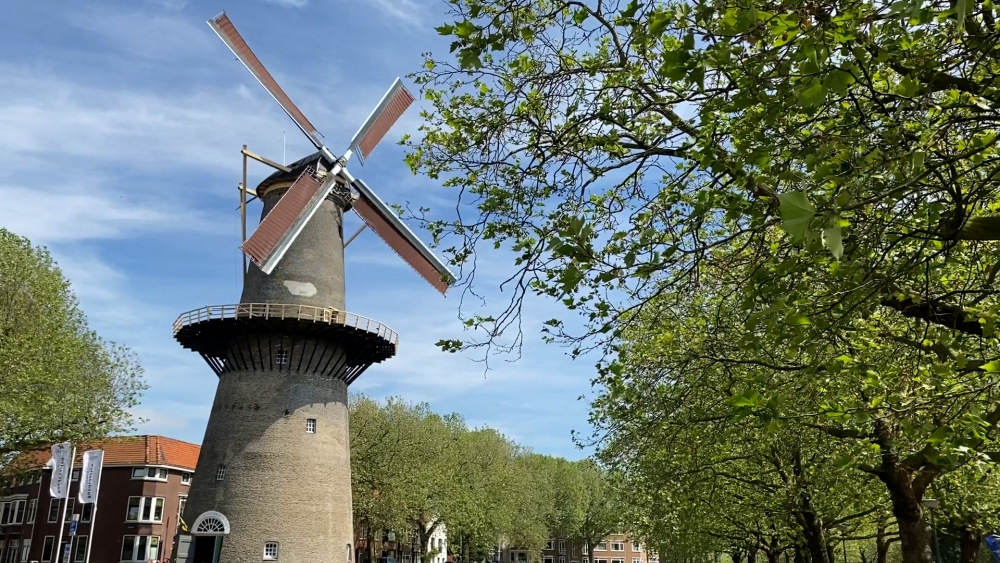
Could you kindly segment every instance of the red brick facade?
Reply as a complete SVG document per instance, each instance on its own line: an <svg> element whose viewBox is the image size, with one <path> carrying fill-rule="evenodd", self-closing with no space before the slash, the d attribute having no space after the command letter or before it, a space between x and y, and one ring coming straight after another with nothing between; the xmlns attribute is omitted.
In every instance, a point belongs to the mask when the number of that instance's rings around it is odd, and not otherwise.
<svg viewBox="0 0 1000 563"><path fill-rule="evenodd" d="M89 563L118 563L122 561L170 561L177 532L181 503L186 499L198 455L197 445L157 436L137 436L112 439L78 446L63 539L70 547L70 563L83 563L87 540L93 539ZM15 462L16 474L6 476L0 492L0 563L62 563L62 552L58 549L60 502L49 497L50 471L43 468L50 456L48 451L32 453ZM79 470L83 449L105 449L105 457L96 514L92 506L77 503ZM68 536L72 514L80 515L75 538Z"/></svg>

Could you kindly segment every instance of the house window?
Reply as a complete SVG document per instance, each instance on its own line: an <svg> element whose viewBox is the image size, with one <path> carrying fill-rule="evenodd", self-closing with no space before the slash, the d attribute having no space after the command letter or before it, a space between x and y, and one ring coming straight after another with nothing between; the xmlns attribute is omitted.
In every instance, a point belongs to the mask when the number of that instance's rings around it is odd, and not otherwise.
<svg viewBox="0 0 1000 563"><path fill-rule="evenodd" d="M560 554L564 554L566 553L566 549L565 540L560 539L558 544L559 548L559 552ZM560 563L565 563L564 561Z"/></svg>
<svg viewBox="0 0 1000 563"><path fill-rule="evenodd" d="M554 540L549 538L546 542L546 546L545 548L546 550L550 550L554 549Z"/></svg>
<svg viewBox="0 0 1000 563"><path fill-rule="evenodd" d="M595 551L607 551L607 546L606 542L600 542L596 544Z"/></svg>
<svg viewBox="0 0 1000 563"><path fill-rule="evenodd" d="M19 552L19 539L14 539L9 542L8 549L7 563L16 563Z"/></svg>
<svg viewBox="0 0 1000 563"><path fill-rule="evenodd" d="M31 539L24 539L22 542L20 561L23 563L26 563L30 554L31 546Z"/></svg>
<svg viewBox="0 0 1000 563"><path fill-rule="evenodd" d="M85 561L86 551L88 539L87 536L78 536L76 540L76 544L75 549L73 560L76 563L81 563Z"/></svg>
<svg viewBox="0 0 1000 563"><path fill-rule="evenodd" d="M93 503L87 503L82 505L81 512L81 522L87 523L91 522L93 514Z"/></svg>
<svg viewBox="0 0 1000 563"><path fill-rule="evenodd" d="M47 521L50 523L54 523L58 522L59 516L59 499L51 499L50 504Z"/></svg>
<svg viewBox="0 0 1000 563"><path fill-rule="evenodd" d="M275 358L275 363L278 365L287 365L289 360L289 351L283 349L277 351Z"/></svg>
<svg viewBox="0 0 1000 563"><path fill-rule="evenodd" d="M71 473L71 481L79 481L81 470L79 469L73 469Z"/></svg>
<svg viewBox="0 0 1000 563"><path fill-rule="evenodd" d="M560 556L559 559L559 563L566 563L566 557L564 556Z"/></svg>
<svg viewBox="0 0 1000 563"><path fill-rule="evenodd" d="M28 503L27 516L26 523L30 523L33 524L35 520L37 512L37 507L38 499L30 499Z"/></svg>
<svg viewBox="0 0 1000 563"><path fill-rule="evenodd" d="M582 559L582 563L589 563L589 557L583 557Z"/></svg>
<svg viewBox="0 0 1000 563"><path fill-rule="evenodd" d="M41 559L44 563L52 560L52 556L53 552L55 539L54 536L46 536L44 540Z"/></svg>
<svg viewBox="0 0 1000 563"><path fill-rule="evenodd" d="M142 536L128 535L123 537L122 544L121 561L146 561L159 559L159 536Z"/></svg>
<svg viewBox="0 0 1000 563"><path fill-rule="evenodd" d="M226 465L219 465L217 470L217 474L216 478L218 482L224 480L226 473Z"/></svg>
<svg viewBox="0 0 1000 563"><path fill-rule="evenodd" d="M637 552L642 551L641 546L638 542L634 541L631 542L631 547L632 551L636 551Z"/></svg>
<svg viewBox="0 0 1000 563"><path fill-rule="evenodd" d="M278 542L265 542L264 546L263 557L264 560L278 560Z"/></svg>
<svg viewBox="0 0 1000 563"><path fill-rule="evenodd" d="M624 559L613 559L612 558L611 563L624 563Z"/></svg>
<svg viewBox="0 0 1000 563"><path fill-rule="evenodd" d="M185 485L189 485L191 482L192 477L192 473L188 472L184 472L181 476L181 483Z"/></svg>
<svg viewBox="0 0 1000 563"><path fill-rule="evenodd" d="M554 563L554 561L552 557L545 557L543 560L544 563Z"/></svg>
<svg viewBox="0 0 1000 563"><path fill-rule="evenodd" d="M75 498L70 498L66 500L67 504L66 511L66 522L70 521L71 516L74 512L75 508Z"/></svg>
<svg viewBox="0 0 1000 563"><path fill-rule="evenodd" d="M642 559L638 557L633 557L632 559L632 563L642 563Z"/></svg>
<svg viewBox="0 0 1000 563"><path fill-rule="evenodd" d="M306 422L306 432L309 433L316 433L316 419L307 419Z"/></svg>
<svg viewBox="0 0 1000 563"><path fill-rule="evenodd" d="M179 496L178 511L178 518L181 518L185 509L187 500L187 496Z"/></svg>
<svg viewBox="0 0 1000 563"><path fill-rule="evenodd" d="M167 481L168 477L168 471L166 468L146 467L134 467L132 475L132 479L163 481Z"/></svg>
<svg viewBox="0 0 1000 563"><path fill-rule="evenodd" d="M625 551L625 546L624 542L617 542L617 541L611 543L611 551Z"/></svg>
<svg viewBox="0 0 1000 563"><path fill-rule="evenodd" d="M129 497L126 522L162 522L164 499L163 497Z"/></svg>

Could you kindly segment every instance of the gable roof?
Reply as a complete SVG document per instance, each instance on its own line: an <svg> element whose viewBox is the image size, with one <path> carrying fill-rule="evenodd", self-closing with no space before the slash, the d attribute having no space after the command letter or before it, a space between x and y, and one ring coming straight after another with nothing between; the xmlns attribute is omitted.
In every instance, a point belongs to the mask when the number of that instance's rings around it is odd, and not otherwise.
<svg viewBox="0 0 1000 563"><path fill-rule="evenodd" d="M77 451L75 464L82 463L82 454L86 449L104 449L104 466L141 465L167 465L191 470L195 469L200 451L199 445L162 436L152 435L112 437L81 444L75 444ZM51 459L51 451L46 449L26 453L12 465L23 467L42 467Z"/></svg>

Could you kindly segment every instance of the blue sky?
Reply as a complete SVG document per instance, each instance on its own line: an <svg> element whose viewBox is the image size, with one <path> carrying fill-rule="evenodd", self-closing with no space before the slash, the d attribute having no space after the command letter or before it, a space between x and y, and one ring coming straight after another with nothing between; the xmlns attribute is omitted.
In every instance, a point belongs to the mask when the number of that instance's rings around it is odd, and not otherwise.
<svg viewBox="0 0 1000 563"><path fill-rule="evenodd" d="M204 22L224 9L279 83L339 152L393 79L419 68L422 52L447 53L447 43L432 30L445 20L440 0L246 0L223 2L196 0L134 0L114 2L13 1L0 29L0 169L0 225L48 247L73 284L93 327L104 337L129 346L140 355L150 387L137 414L149 420L138 429L200 443L215 388L215 376L197 355L182 348L172 339L171 324L180 313L205 305L235 303L239 295L239 223L237 185L240 179L240 146L280 161L284 132L289 163L313 148ZM570 430L587 431L587 404L577 397L590 394L593 360L570 361L562 348L542 344L537 334L543 320L564 312L548 301L530 300L525 320L526 344L521 360L511 363L498 358L489 374L468 355L443 354L433 345L438 339L462 337L458 293L443 299L372 233L365 232L347 249L348 310L386 323L401 334L398 356L370 369L351 389L377 398L393 395L430 403L437 412L460 412L471 425L490 425L538 452L577 458L585 455L572 444ZM432 181L412 175L402 162L403 150L392 143L419 126L419 109L413 106L362 169L356 162L350 169L390 203L410 202L443 210L453 207L452 194ZM476 282L491 300L506 298L495 290L510 264L501 256L481 260ZM271 171L261 164L250 164L251 186ZM352 214L345 232L353 232L360 221ZM261 209L256 203L249 209L254 225Z"/></svg>

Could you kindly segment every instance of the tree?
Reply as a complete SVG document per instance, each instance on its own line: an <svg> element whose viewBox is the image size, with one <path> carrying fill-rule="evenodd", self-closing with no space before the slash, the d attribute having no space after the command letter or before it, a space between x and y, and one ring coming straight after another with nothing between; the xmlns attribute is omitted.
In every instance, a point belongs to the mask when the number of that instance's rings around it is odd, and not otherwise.
<svg viewBox="0 0 1000 563"><path fill-rule="evenodd" d="M594 549L597 544L604 541L612 534L621 531L622 519L621 503L611 485L608 473L590 460L585 459L574 464L580 476L581 493L579 497L579 510L582 517L570 537L586 545L588 552L588 561L594 561Z"/></svg>
<svg viewBox="0 0 1000 563"><path fill-rule="evenodd" d="M622 3L606 0L452 0L454 21L438 29L454 39L455 60L429 57L419 79L431 104L422 138L411 145L410 166L459 190L463 213L461 220L429 222L435 237L458 236L449 253L455 263L472 265L482 242L514 251L513 300L496 314L469 318L469 324L486 331L488 345L516 324L523 293L534 292L560 299L588 323L584 334L567 333L563 319L550 320L549 335L574 343L577 353L599 345L608 353L602 382L613 381L622 367L613 360L626 330L649 310L685 309L691 353L680 357L746 373L737 389L762 422L770 386L807 397L816 430L878 447L859 465L881 480L890 497L905 563L930 563L930 534L919 500L938 476L988 456L1000 413L994 392L999 364L995 326L1000 303L995 286L997 241L998 109L995 103L998 31L993 3L829 1ZM452 340L441 344L451 350L484 343ZM723 301L733 302L720 324L713 316Z"/></svg>
<svg viewBox="0 0 1000 563"><path fill-rule="evenodd" d="M133 428L134 419L130 412L146 387L137 357L125 347L105 342L90 328L70 285L44 248L32 247L29 241L0 228L0 389L0 467L6 465L17 453L41 448L58 441L88 441Z"/></svg>

